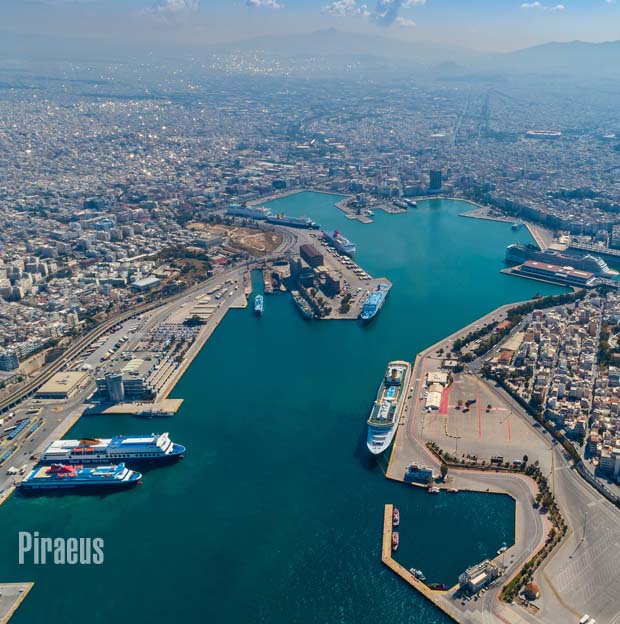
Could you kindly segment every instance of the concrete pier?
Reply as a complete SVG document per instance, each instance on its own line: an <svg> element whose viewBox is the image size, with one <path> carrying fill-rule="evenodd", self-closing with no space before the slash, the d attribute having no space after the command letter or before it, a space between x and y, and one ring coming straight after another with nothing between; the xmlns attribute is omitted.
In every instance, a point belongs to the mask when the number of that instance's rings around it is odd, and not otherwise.
<svg viewBox="0 0 620 624"><path fill-rule="evenodd" d="M23 583L8 583L0 584L0 624L6 624L9 620L33 587L33 582L27 582Z"/></svg>
<svg viewBox="0 0 620 624"><path fill-rule="evenodd" d="M391 546L392 534L392 524L393 504L386 504L384 510L383 542L382 545L382 562L407 583L423 595L440 609L448 616L455 621L459 621L451 609L449 603L444 602L442 598L447 592L432 590L417 578L403 566L393 559Z"/></svg>

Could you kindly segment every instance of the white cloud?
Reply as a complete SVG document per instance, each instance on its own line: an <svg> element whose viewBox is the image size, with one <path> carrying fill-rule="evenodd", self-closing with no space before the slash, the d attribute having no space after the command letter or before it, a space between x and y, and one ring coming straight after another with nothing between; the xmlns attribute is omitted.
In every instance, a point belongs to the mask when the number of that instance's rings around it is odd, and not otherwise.
<svg viewBox="0 0 620 624"><path fill-rule="evenodd" d="M374 10L369 10L367 5L359 3L361 0L333 0L322 8L322 12L328 14L336 16L360 16L369 19L379 26L385 26L398 25L402 27L412 27L416 25L414 20L404 17L400 15L400 10L412 7L426 4L426 0L377 0Z"/></svg>
<svg viewBox="0 0 620 624"><path fill-rule="evenodd" d="M174 15L197 10L199 4L199 0L158 0L152 8L152 12L161 15Z"/></svg>
<svg viewBox="0 0 620 624"><path fill-rule="evenodd" d="M336 0L322 8L322 12L328 14L338 16L359 15L367 18L370 14L366 4L358 5L356 0Z"/></svg>
<svg viewBox="0 0 620 624"><path fill-rule="evenodd" d="M411 19L400 16L396 18L395 22L398 26L410 28L418 26L417 25L415 21Z"/></svg>
<svg viewBox="0 0 620 624"><path fill-rule="evenodd" d="M284 6L277 0L246 0L246 5L252 7L257 7L273 9L279 9Z"/></svg>
<svg viewBox="0 0 620 624"><path fill-rule="evenodd" d="M556 12L565 10L566 6L562 4L552 5L544 5L538 1L532 2L524 2L519 6L524 9L539 9L545 11Z"/></svg>

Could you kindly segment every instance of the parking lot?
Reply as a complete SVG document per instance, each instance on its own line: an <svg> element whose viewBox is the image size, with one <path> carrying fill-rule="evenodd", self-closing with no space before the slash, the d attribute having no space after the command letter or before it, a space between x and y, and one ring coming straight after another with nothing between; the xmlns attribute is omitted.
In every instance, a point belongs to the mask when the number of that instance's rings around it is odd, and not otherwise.
<svg viewBox="0 0 620 624"><path fill-rule="evenodd" d="M501 457L503 462L521 461L525 454L530 462L538 460L543 468L551 466L550 448L552 443L533 433L531 426L520 416L513 412L512 407L488 386L471 374L456 374L452 385L444 391L440 410L423 413L423 434L425 439L435 442L443 449L452 454L474 456L489 463L492 457Z"/></svg>

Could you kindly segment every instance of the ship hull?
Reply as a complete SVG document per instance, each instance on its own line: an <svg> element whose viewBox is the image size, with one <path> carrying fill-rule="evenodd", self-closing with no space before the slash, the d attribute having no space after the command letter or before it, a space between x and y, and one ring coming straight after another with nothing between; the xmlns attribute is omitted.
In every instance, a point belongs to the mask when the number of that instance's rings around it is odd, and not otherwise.
<svg viewBox="0 0 620 624"><path fill-rule="evenodd" d="M379 387L376 400L367 423L367 447L370 453L376 456L380 455L390 448L397 432L410 378L411 370L410 363L403 361L394 361L389 363L384 377ZM392 383L388 383L390 372L394 369L400 369L402 373L397 384L392 377ZM388 410L389 416L385 419L380 413L384 409L387 400L392 407ZM398 393L395 400L393 394Z"/></svg>
<svg viewBox="0 0 620 624"><path fill-rule="evenodd" d="M27 496L31 495L50 494L66 492L96 493L125 490L133 488L138 484L139 480L135 480L92 484L83 483L79 484L52 484L48 485L42 484L20 484L18 488L19 493Z"/></svg>
<svg viewBox="0 0 620 624"><path fill-rule="evenodd" d="M115 456L94 456L90 457L86 456L74 455L62 458L62 463L70 465L98 465L108 463L124 463L128 466L141 466L168 465L177 462L183 457L186 450L184 446L174 444L175 448L172 453L158 457L153 457ZM58 463L59 459L42 456L39 463L43 465L50 465Z"/></svg>

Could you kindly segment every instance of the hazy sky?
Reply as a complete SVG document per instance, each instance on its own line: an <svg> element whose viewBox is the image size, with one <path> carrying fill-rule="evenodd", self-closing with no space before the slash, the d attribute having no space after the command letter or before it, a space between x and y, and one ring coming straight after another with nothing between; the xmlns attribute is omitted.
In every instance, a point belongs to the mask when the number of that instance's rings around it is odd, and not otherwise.
<svg viewBox="0 0 620 624"><path fill-rule="evenodd" d="M296 0L0 0L0 30L15 32L114 39L206 43L238 39L267 34L291 34L332 27L342 30L368 32L394 37L455 43L486 50L509 50L549 41L585 40L600 41L620 39L620 0Z"/></svg>

